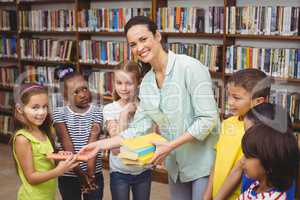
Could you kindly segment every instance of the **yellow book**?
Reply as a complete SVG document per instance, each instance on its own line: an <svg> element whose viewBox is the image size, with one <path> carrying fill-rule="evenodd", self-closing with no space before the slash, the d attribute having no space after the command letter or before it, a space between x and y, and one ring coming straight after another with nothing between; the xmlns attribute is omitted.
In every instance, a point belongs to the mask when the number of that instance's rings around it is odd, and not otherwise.
<svg viewBox="0 0 300 200"><path fill-rule="evenodd" d="M144 156L140 157L136 160L133 160L125 158L121 158L123 163L126 165L138 165L142 166L148 164L149 164L149 162L152 158L154 154L154 152L152 152Z"/></svg>
<svg viewBox="0 0 300 200"><path fill-rule="evenodd" d="M159 142L166 142L167 140L163 137L160 135L156 133L151 133L146 135L145 135L123 140L123 141L121 144L121 146L124 146L129 150L133 151L137 149L149 147L154 145L151 143L156 141Z"/></svg>

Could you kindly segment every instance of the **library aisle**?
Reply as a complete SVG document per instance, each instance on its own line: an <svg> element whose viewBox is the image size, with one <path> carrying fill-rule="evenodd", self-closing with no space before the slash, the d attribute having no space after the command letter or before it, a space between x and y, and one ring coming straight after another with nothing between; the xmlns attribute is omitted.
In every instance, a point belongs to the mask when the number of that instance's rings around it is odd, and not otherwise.
<svg viewBox="0 0 300 200"><path fill-rule="evenodd" d="M0 143L0 164L1 162L0 169L0 199L11 200L15 200L16 198L17 191L20 183L18 178L16 172L14 165L14 162L11 156L11 150L9 145L4 144ZM152 182L151 200L165 200L169 199L168 187L167 184L163 184L155 182ZM111 200L111 198L109 188L109 182L108 171L104 169L104 183L105 181L104 195L103 200ZM57 200L61 200L61 199L58 193L57 197L58 196Z"/></svg>

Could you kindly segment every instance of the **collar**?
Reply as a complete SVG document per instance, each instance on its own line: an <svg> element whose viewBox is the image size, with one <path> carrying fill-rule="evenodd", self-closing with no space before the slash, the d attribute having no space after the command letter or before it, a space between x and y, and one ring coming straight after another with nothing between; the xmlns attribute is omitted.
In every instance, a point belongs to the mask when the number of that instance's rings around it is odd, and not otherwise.
<svg viewBox="0 0 300 200"><path fill-rule="evenodd" d="M175 62L176 58L176 54L170 50L168 52L168 60L166 68L165 75L167 75L171 72L174 67ZM155 74L154 70L155 69L151 68L151 71Z"/></svg>

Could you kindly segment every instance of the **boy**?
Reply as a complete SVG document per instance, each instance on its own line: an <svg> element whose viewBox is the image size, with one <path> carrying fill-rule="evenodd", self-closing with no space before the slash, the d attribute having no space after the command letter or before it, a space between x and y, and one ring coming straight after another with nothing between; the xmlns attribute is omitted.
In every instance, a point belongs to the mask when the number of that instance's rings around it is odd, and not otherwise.
<svg viewBox="0 0 300 200"><path fill-rule="evenodd" d="M254 106L267 101L270 93L270 81L265 73L257 69L245 69L234 73L228 82L227 88L228 92L228 102L230 111L233 116L227 119L222 122L220 137L216 147L216 158L215 163L210 175L208 186L204 195L204 199L210 199L215 198L229 173L233 167L242 157L241 140L244 133L244 127L243 116L248 110ZM228 199L236 199L240 194L241 190L239 186Z"/></svg>
<svg viewBox="0 0 300 200"><path fill-rule="evenodd" d="M74 72L66 74L62 77L64 90L64 99L67 105L59 108L54 111L53 116L54 126L61 145L60 149L77 153L84 145L98 140L103 119L102 111L99 107L91 103L91 96L87 82L81 74ZM85 163L81 163L79 167L75 168L74 171L69 172L60 177L59 178L59 189L63 199L66 200L72 199L80 200L82 193L85 200L97 200L102 199L103 189L102 161L101 154L99 154Z"/></svg>

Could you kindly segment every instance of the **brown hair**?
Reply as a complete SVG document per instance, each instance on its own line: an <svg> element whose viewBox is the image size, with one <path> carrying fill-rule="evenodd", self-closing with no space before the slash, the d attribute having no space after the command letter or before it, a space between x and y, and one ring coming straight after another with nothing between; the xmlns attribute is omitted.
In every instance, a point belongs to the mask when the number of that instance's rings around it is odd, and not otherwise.
<svg viewBox="0 0 300 200"><path fill-rule="evenodd" d="M131 61L130 61L125 64L121 65L121 67L117 70L119 70L123 71L127 73L131 73L134 74L134 78L136 79L137 85L139 85L141 81L142 77L140 66L135 62ZM120 97L117 93L115 89L114 90L112 96L113 96L113 100L116 101L120 99Z"/></svg>
<svg viewBox="0 0 300 200"><path fill-rule="evenodd" d="M233 84L234 86L238 86L244 88L247 92L251 93L252 100L253 99L263 97L268 98L270 94L271 83L270 79L263 71L256 69L250 68L252 69L246 69L240 70L234 73L233 74L230 78L228 82L228 84Z"/></svg>
<svg viewBox="0 0 300 200"><path fill-rule="evenodd" d="M18 86L20 87L15 88L14 92L15 102L16 104L14 108L14 131L17 131L21 129L29 129L29 127L23 115L18 112L16 108L17 104L23 107L29 103L31 97L35 95L41 94L45 94L48 95L48 93L47 89L43 86L39 84L35 83L28 83ZM54 141L53 136L51 132L51 127L52 121L49 112L49 110L46 118L42 125L39 127L41 131L47 135L54 149Z"/></svg>

